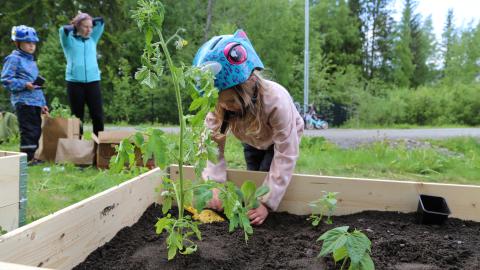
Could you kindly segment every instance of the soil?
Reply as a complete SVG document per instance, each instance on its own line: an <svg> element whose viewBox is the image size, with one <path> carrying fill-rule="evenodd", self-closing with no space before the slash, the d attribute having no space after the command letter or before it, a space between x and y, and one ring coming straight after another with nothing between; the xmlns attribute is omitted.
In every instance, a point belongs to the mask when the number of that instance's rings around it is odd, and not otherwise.
<svg viewBox="0 0 480 270"><path fill-rule="evenodd" d="M413 270L480 269L480 223L449 218L443 225L417 225L414 213L409 214L389 212L368 211L350 215L334 217L332 225L323 224L313 228L306 217L284 213L271 213L263 225L254 228L254 234L246 244L242 231L228 232L228 222L200 225L203 241L197 241L199 251L189 256L178 255L171 261L167 261L165 235L155 235L154 224L158 217L162 217L160 205L151 205L138 222L131 227L123 228L112 240L89 255L86 260L74 269L162 269L276 269L340 269L340 263L335 266L331 258L316 258L321 248L321 243L315 241L322 233L332 228L345 225L362 230L372 240L372 256L376 269Z"/></svg>

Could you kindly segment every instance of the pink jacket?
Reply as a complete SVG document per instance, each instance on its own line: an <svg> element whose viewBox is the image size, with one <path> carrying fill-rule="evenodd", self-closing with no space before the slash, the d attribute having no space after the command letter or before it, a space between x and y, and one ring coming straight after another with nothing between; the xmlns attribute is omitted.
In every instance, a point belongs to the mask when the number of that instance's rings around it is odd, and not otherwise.
<svg viewBox="0 0 480 270"><path fill-rule="evenodd" d="M235 132L232 134L242 142L250 145L258 149L266 149L274 143L274 155L270 169L265 179L264 183L271 191L262 198L262 202L273 210L277 209L283 197L291 179L299 153L299 149L300 139L304 129L304 123L296 108L290 95L285 88L277 83L270 81L266 81L266 89L263 97L264 105L264 109L268 118L268 125L266 135L260 138L246 135L245 132ZM217 165L209 161L203 173L203 178L222 182L226 181L226 163L224 157L224 143L219 146L219 157ZM216 123L214 113L209 113L205 121L207 126L211 129L216 131L221 127Z"/></svg>

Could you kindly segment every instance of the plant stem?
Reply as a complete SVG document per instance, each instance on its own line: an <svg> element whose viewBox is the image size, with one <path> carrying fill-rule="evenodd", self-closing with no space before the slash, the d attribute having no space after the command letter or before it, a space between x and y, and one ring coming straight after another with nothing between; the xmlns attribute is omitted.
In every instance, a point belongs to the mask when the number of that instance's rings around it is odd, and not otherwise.
<svg viewBox="0 0 480 270"><path fill-rule="evenodd" d="M340 269L341 270L343 270L346 265L347 259L348 258L344 258L342 265Z"/></svg>
<svg viewBox="0 0 480 270"><path fill-rule="evenodd" d="M184 214L184 189L183 166L183 148L183 144L185 128L185 124L184 120L183 113L182 103L180 90L179 83L176 71L176 67L174 65L169 52L161 31L157 28L157 33L160 39L162 48L170 70L174 86L177 104L179 121L180 125L179 148L179 155L178 159L179 167L179 172L180 194L178 203L179 213L179 219L182 219Z"/></svg>

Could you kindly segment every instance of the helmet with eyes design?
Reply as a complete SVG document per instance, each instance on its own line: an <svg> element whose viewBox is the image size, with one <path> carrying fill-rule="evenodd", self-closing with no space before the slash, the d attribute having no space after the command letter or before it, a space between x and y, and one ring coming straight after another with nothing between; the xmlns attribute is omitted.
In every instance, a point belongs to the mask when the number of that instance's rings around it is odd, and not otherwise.
<svg viewBox="0 0 480 270"><path fill-rule="evenodd" d="M212 72L215 77L214 83L216 88L220 91L225 90L242 83L246 81L255 69L261 70L264 69L264 65L255 51L251 43L246 34L243 30L238 30L232 35L226 35L216 36L212 38L200 47L195 56L193 61L193 65Z"/></svg>

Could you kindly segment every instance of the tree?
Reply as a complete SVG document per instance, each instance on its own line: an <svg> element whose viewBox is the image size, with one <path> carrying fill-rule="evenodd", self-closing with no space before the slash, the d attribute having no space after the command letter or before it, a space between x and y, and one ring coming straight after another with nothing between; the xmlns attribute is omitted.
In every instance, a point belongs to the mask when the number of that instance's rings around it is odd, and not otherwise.
<svg viewBox="0 0 480 270"><path fill-rule="evenodd" d="M406 0L404 9L402 13L402 17L397 34L397 37L395 41L395 49L394 70L393 72L394 80L399 86L404 87L409 87L411 83L411 79L414 73L415 67L413 62L412 45L412 34L411 23L413 16L413 12L414 4L412 0Z"/></svg>
<svg viewBox="0 0 480 270"><path fill-rule="evenodd" d="M454 25L454 16L453 9L449 9L447 13L447 15L443 33L442 34L442 49L444 61L443 62L444 70L448 69L452 56L452 48L455 42L456 36L456 31Z"/></svg>

